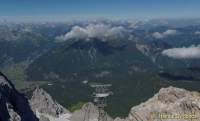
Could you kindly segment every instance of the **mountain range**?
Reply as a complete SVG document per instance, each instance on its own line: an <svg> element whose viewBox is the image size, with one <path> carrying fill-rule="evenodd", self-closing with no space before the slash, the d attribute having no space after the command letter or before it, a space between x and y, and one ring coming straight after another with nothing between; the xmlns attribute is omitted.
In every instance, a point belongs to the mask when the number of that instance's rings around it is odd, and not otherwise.
<svg viewBox="0 0 200 121"><path fill-rule="evenodd" d="M115 94L108 100L109 106L106 110L111 116L119 116L126 117L131 107L145 101L151 97L162 88L170 86L174 86L191 90L199 91L199 71L199 56L199 37L200 26L196 19L193 25L188 22L184 21L184 27L180 20L178 25L176 21L163 20L159 20L144 22L112 21L104 20L102 21L95 21L64 23L38 23L12 24L8 23L0 25L0 68L13 82L20 91L30 93L34 92L34 85L38 85L45 90L64 107L70 109L76 105L90 101L92 90L89 85L92 83L108 83L112 84L112 90ZM190 56L191 51L195 51L194 55ZM185 51L184 55L179 53Z"/></svg>

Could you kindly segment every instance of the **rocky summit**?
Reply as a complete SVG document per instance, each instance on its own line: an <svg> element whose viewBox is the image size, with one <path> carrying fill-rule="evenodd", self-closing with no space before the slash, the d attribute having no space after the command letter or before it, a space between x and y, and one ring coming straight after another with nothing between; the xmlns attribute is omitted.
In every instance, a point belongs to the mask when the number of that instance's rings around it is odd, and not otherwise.
<svg viewBox="0 0 200 121"><path fill-rule="evenodd" d="M57 117L61 114L65 113L69 113L69 111L68 111L63 107L55 101L53 100L51 96L42 89L38 88L37 87L33 93L32 97L30 101L30 103L35 112L37 112L49 114L53 116Z"/></svg>
<svg viewBox="0 0 200 121"><path fill-rule="evenodd" d="M114 121L158 121L162 120L167 121L189 121L187 120L199 121L200 119L200 93L188 91L184 89L181 89L173 87L169 87L167 88L163 88L153 97L147 101L139 105L132 108L130 112L128 117L126 119L122 119L118 118Z"/></svg>
<svg viewBox="0 0 200 121"><path fill-rule="evenodd" d="M32 99L31 97L30 104L33 110L36 114L36 115L40 120L41 121L52 121L56 120L54 121L60 120L63 115L64 115L67 120L68 116L69 115L70 115L69 111L64 108L64 107L59 104L54 100L52 98L49 94L42 89L41 90L38 86L33 92Z"/></svg>
<svg viewBox="0 0 200 121"><path fill-rule="evenodd" d="M98 121L98 115L99 117L98 108L92 103L87 103L79 110L75 111L72 115L70 119L72 120L70 121ZM113 119L109 116L107 115L106 119L108 120L106 121L113 121Z"/></svg>

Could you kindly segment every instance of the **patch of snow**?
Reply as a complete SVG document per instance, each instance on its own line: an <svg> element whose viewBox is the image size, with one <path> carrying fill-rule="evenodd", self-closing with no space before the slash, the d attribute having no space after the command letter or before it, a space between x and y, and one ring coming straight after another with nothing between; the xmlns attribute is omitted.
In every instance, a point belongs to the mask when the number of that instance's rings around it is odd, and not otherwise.
<svg viewBox="0 0 200 121"><path fill-rule="evenodd" d="M48 86L52 86L54 84L48 83Z"/></svg>
<svg viewBox="0 0 200 121"><path fill-rule="evenodd" d="M82 81L83 84L87 84L88 82L88 80L86 80Z"/></svg>

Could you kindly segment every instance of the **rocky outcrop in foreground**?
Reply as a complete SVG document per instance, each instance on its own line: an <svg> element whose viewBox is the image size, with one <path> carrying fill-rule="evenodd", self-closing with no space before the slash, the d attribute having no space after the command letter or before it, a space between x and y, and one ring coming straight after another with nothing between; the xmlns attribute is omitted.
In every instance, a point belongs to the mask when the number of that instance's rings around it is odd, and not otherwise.
<svg viewBox="0 0 200 121"><path fill-rule="evenodd" d="M38 88L38 87L33 91L32 98L29 100L22 94L17 91L12 83L8 80L6 76L1 73L0 74L0 121L97 121L98 116L98 112L97 107L94 106L94 104L90 103L83 105L82 109L78 110L73 113L70 112L54 100L47 92L42 89ZM110 117L107 117L108 121L112 121Z"/></svg>
<svg viewBox="0 0 200 121"><path fill-rule="evenodd" d="M164 88L159 91L160 92L147 101L139 105L132 108L130 112L128 117L126 119L122 119L118 118L114 120L116 121L164 121L188 121L192 119L194 119L191 121L200 121L200 93L196 92L191 92L186 90L173 87L167 87L169 88Z"/></svg>
<svg viewBox="0 0 200 121"><path fill-rule="evenodd" d="M38 88L36 88L30 101L30 104L33 110L36 114L36 115L40 120L41 121L99 121L97 120L98 116L98 108L92 103L85 103L81 109L74 112L75 113L70 113L69 111L59 104L54 100L52 98L49 94L42 89ZM107 119L109 119L106 121L113 121L112 118L111 119L108 115Z"/></svg>
<svg viewBox="0 0 200 121"><path fill-rule="evenodd" d="M0 121L98 121L98 110L93 103L89 103L85 104L81 109L76 111L73 113L70 112L54 100L52 98L49 94L42 89L36 88L31 99L29 100L22 94L17 91L14 86L6 77L6 76L0 73ZM186 90L173 87L169 87L162 89L149 100L139 105L132 108L130 112L128 117L124 119L116 118L114 121L188 121L192 119L192 121L200 121L200 93L188 91ZM107 116L108 121L113 121L111 117Z"/></svg>
<svg viewBox="0 0 200 121"><path fill-rule="evenodd" d="M0 121L39 121L39 120L36 116L32 110L30 106L27 98L25 98L25 96L17 91L12 83L8 80L6 76L0 72Z"/></svg>
<svg viewBox="0 0 200 121"><path fill-rule="evenodd" d="M37 87L33 92L32 99L31 97L30 104L31 106L33 111L37 114L36 115L40 120L41 121L62 121L61 118L64 121L67 121L70 115L71 115L69 111L59 104L54 100L52 98L47 92L42 89L41 89Z"/></svg>

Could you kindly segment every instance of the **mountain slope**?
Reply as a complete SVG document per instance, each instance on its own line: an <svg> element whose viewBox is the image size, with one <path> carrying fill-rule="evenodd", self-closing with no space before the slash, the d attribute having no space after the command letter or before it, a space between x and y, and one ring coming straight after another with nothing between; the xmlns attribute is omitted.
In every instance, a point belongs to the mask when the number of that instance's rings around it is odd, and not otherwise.
<svg viewBox="0 0 200 121"><path fill-rule="evenodd" d="M0 109L0 120L3 121L15 120L18 121L38 121L38 120L31 108L29 104L28 99L24 97L24 95L19 93L15 88L13 84L8 80L6 76L1 73L0 74Z"/></svg>
<svg viewBox="0 0 200 121"><path fill-rule="evenodd" d="M62 46L55 49L53 49L33 62L27 70L31 80L41 80L60 79L75 80L86 79L86 77L93 79L95 79L94 75L103 71L109 71L113 73L127 73L127 71L133 71L130 67L134 65L141 69L141 71L145 68L144 72L150 69L155 68L155 65L153 65L151 60L147 56L142 54L135 46L135 43L131 41L126 41L118 43L119 42L104 42L95 38L94 40L87 42L83 40L76 41L71 43L67 42L63 43ZM38 68L39 64L41 66Z"/></svg>

